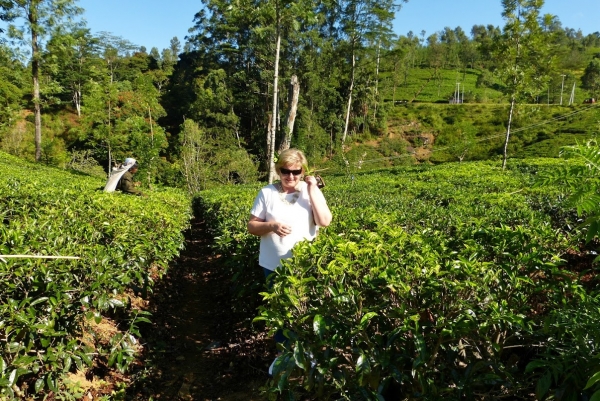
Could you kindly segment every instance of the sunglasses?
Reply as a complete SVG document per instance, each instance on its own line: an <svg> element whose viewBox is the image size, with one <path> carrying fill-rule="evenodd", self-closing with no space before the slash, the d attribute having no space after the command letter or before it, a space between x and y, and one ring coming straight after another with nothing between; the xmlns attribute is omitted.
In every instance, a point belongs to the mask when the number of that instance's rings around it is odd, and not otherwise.
<svg viewBox="0 0 600 401"><path fill-rule="evenodd" d="M280 171L282 175L287 175L291 174L295 176L301 175L302 173L302 169L294 170L292 170L284 168L280 168Z"/></svg>

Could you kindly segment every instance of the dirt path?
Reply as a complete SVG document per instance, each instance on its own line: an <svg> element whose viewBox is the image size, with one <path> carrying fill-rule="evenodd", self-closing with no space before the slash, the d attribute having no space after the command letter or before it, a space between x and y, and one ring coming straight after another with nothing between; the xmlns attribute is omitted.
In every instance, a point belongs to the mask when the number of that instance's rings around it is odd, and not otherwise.
<svg viewBox="0 0 600 401"><path fill-rule="evenodd" d="M230 293L231 280L220 266L220 258L212 256L209 248L210 240L204 233L202 222L192 221L192 228L186 235L186 248L175 262L171 264L168 275L164 277L149 298L153 324L143 330L142 334L146 349L143 359L130 376L131 384L127 390L127 400L220 400L229 401L266 400L266 395L262 394L260 389L268 380L267 369L274 355L274 345L261 327L252 327L251 320L256 314L256 307L259 301L258 295L236 302Z"/></svg>

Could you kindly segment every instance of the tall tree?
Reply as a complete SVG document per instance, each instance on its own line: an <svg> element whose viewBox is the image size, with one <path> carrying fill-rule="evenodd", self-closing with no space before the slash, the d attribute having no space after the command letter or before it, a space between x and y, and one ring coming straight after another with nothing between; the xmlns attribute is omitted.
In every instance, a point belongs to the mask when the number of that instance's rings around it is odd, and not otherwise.
<svg viewBox="0 0 600 401"><path fill-rule="evenodd" d="M70 31L66 31L61 28L55 30L47 44L44 59L45 73L52 79L56 81L62 90L60 95L63 102L72 102L78 116L81 116L81 109L83 98L83 88L86 82L98 79L98 71L102 70L102 59L98 56L99 43L98 38L93 37L88 28L78 27Z"/></svg>
<svg viewBox="0 0 600 401"><path fill-rule="evenodd" d="M33 87L32 93L34 106L35 128L35 160L39 162L42 152L41 101L40 96L40 70L41 52L44 37L48 34L51 28L61 24L65 18L70 18L81 13L82 9L75 6L76 0L3 0L3 8L2 19L9 21L9 35L14 38L28 42L31 48L31 63ZM25 24L20 27L14 24L14 20L24 19ZM24 39L27 33L29 36L28 40Z"/></svg>
<svg viewBox="0 0 600 401"><path fill-rule="evenodd" d="M88 124L91 136L88 140L89 144L99 150L98 157L105 158L107 165L107 171L111 171L114 160L129 156L134 149L131 140L131 134L143 130L148 133L151 128L150 122L164 114L162 107L157 107L156 94L148 90L148 81L137 81L140 76L146 72L150 63L150 56L141 53L129 54L134 47L130 42L106 33L101 33L99 44L99 55L104 62L96 66L96 75L86 83L85 90L87 96L83 106L84 123Z"/></svg>
<svg viewBox="0 0 600 401"><path fill-rule="evenodd" d="M381 43L381 41L391 41L391 26L396 11L402 6L390 0L375 0L366 2L361 0L344 0L337 3L339 8L338 13L338 22L347 43L349 61L350 75L347 91L347 99L344 129L342 136L342 144L346 140L349 125L356 79L357 63L357 58L367 43ZM408 0L402 0L405 4Z"/></svg>
<svg viewBox="0 0 600 401"><path fill-rule="evenodd" d="M546 84L548 72L550 71L553 59L550 55L550 46L547 35L543 34L539 21L539 12L544 3L544 0L502 0L504 10L502 15L506 22L502 36L497 42L496 54L499 66L497 72L504 85L504 94L509 98L510 104L507 126L503 150L503 160L502 167L505 169L508 155L508 147L511 131L511 126L517 103L527 100L532 101Z"/></svg>
<svg viewBox="0 0 600 401"><path fill-rule="evenodd" d="M493 57L494 43L501 34L501 30L499 28L492 25L474 25L471 30L471 35L473 39L475 47L479 55L479 59L481 60L481 67L490 69L494 62L494 55Z"/></svg>
<svg viewBox="0 0 600 401"><path fill-rule="evenodd" d="M0 21L8 22L12 19L12 14L11 10L13 6L12 2L9 0L0 0ZM0 27L0 34L7 32L5 27Z"/></svg>
<svg viewBox="0 0 600 401"><path fill-rule="evenodd" d="M178 58L178 56L181 51L181 44L178 38L175 36L170 40L170 44L169 49L171 53L171 57L173 57L168 61L171 65L175 64Z"/></svg>
<svg viewBox="0 0 600 401"><path fill-rule="evenodd" d="M250 101L251 109L241 107L238 113L246 115L246 128L250 124L252 130L258 132L259 127L265 129L261 136L262 148L266 148L266 165L270 181L274 176L272 167L280 125L279 111L281 107L280 88L280 79L282 71L290 79L300 57L297 47L297 37L307 30L308 25L314 24L316 3L314 0L263 0L255 1L243 0L233 3L220 0L204 0L205 8L195 16L196 26L190 31L194 34L188 38L194 45L201 58L213 58L214 68L223 67L231 87L239 94L234 99L236 105L242 101Z"/></svg>
<svg viewBox="0 0 600 401"><path fill-rule="evenodd" d="M585 69L583 76L581 77L582 83L584 88L589 90L595 98L600 91L600 58L593 58Z"/></svg>
<svg viewBox="0 0 600 401"><path fill-rule="evenodd" d="M23 151L25 140L25 131L23 127L17 128L13 122L19 120L19 112L25 105L25 96L30 90L30 79L26 68L12 53L11 49L5 45L0 43L0 99L2 99L0 105L0 145L1 149L15 155L20 156Z"/></svg>
<svg viewBox="0 0 600 401"><path fill-rule="evenodd" d="M287 33L291 35L300 29L300 25L298 19L312 21L315 17L313 10L315 5L312 0L266 0L263 9L268 14L272 14L274 18L271 23L271 30L274 34L273 37L275 44L273 56L274 61L273 66L272 107L271 111L270 122L267 132L267 140L269 175L269 183L272 183L275 177L275 152L277 127L279 119L279 69L281 53L281 48L282 36ZM261 15L264 19L265 14Z"/></svg>

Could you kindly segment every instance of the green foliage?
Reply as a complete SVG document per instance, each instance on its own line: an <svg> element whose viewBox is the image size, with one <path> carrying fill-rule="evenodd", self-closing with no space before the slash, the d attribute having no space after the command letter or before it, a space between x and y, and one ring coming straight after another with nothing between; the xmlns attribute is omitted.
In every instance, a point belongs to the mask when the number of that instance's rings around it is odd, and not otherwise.
<svg viewBox="0 0 600 401"><path fill-rule="evenodd" d="M595 391L590 399L590 400L595 401L597 401L600 396L600 390L598 389L600 382L600 371L598 371L592 376L591 376L586 385L585 390L591 389Z"/></svg>
<svg viewBox="0 0 600 401"><path fill-rule="evenodd" d="M102 168L98 163L92 156L90 151L72 151L71 158L67 165L69 169L86 174L100 178L106 178L106 174Z"/></svg>
<svg viewBox="0 0 600 401"><path fill-rule="evenodd" d="M597 296L585 297L573 307L562 308L549 312L544 322L544 328L540 334L540 339L546 347L526 366L526 373L534 373L536 399L543 399L561 396L565 399L576 399L576 394L581 393L588 397L596 397L600 388L594 374L600 370L600 361L598 351L594 345L597 339L594 334L597 323L597 312L600 306L600 300Z"/></svg>
<svg viewBox="0 0 600 401"><path fill-rule="evenodd" d="M550 37L544 34L540 27L539 18L540 9L543 3L537 0L502 0L503 10L502 15L506 22L502 35L502 40L496 42L495 55L499 67L496 72L503 86L503 92L511 102L531 102L539 91L544 89L548 78L547 74L551 71L555 58L549 41Z"/></svg>
<svg viewBox="0 0 600 401"><path fill-rule="evenodd" d="M378 150L384 157L396 157L405 154L408 143L404 139L396 137L386 137L379 143Z"/></svg>
<svg viewBox="0 0 600 401"><path fill-rule="evenodd" d="M408 104L396 107L393 111L389 128L390 132L401 133L404 137L434 134L433 153L430 160L437 163L457 160L466 148L465 159L474 160L488 159L499 151L506 132L504 117L508 111L506 105L483 105L469 104L448 106L432 104ZM511 155L518 158L537 157L558 157L561 146L574 145L578 142L584 142L598 132L598 110L585 105L570 107L531 105L522 105L513 122L511 149Z"/></svg>
<svg viewBox="0 0 600 401"><path fill-rule="evenodd" d="M578 251L579 233L567 216L569 209L562 201L563 186L551 184L533 186L536 177L554 170L565 162L554 159L513 163L508 170L484 162L407 167L357 174L351 182L346 175L325 177L328 184L325 190L335 221L312 242L301 242L293 249L293 256L276 272L272 289L262 294L265 301L256 322L265 322L271 330L282 329L291 340L276 364L272 391L324 399L476 399L478 393L491 397L529 397L539 380L538 394L579 394L597 367L591 351L598 338L592 327L597 301L566 256ZM258 187L240 187L199 193L198 203L214 225L217 250L237 273L237 289L260 288L256 274L257 241L245 229L249 208Z"/></svg>
<svg viewBox="0 0 600 401"><path fill-rule="evenodd" d="M247 183L254 182L259 175L254 161L243 148L232 146L227 147L218 140L207 135L206 130L193 121L189 119L184 122L180 133L181 155L181 172L185 180L188 192L192 194L199 191L218 185L237 183Z"/></svg>
<svg viewBox="0 0 600 401"><path fill-rule="evenodd" d="M573 158L581 163L573 165L574 164L563 165L540 178L540 183L550 183L561 184L569 193L567 205L576 209L579 216L585 218L582 225L587 228L586 242L590 242L600 234L600 185L598 180L600 173L600 149L596 140L592 140L583 145L569 146L562 149L561 156L568 159Z"/></svg>
<svg viewBox="0 0 600 401"><path fill-rule="evenodd" d="M600 58L594 58L586 67L583 75L581 79L584 88L589 89L591 93L597 96L600 90Z"/></svg>
<svg viewBox="0 0 600 401"><path fill-rule="evenodd" d="M500 64L505 58L493 56L491 50L509 44L511 39L496 27L474 26L470 38L461 27L447 28L426 38L410 33L393 41L389 24L399 5L386 1L365 5L374 9L358 11L356 1L316 7L310 2L282 2L280 8L266 1L261 8L246 0L233 5L222 1L206 0L204 12L197 14L184 53L176 37L169 49L141 50L124 39L105 33L95 36L81 24L44 25L46 38L39 50L42 98L43 119L45 163L63 165L71 152L93 150L92 156L107 169L109 164L132 155L142 162L144 180L150 185L161 180L171 183L182 181L172 173L179 170L181 157L179 142L182 120L193 119L224 153L219 160L229 160L234 147L246 149L248 160L263 161L269 99L273 91L274 45L278 26L284 28L280 61L278 143L284 127L282 118L289 107L289 78L296 74L300 83L300 95L292 145L304 149L310 157L323 163L339 149L350 85L353 81L348 133L352 141L380 140L402 121L397 120L398 109L413 107L410 118L434 129L433 135L448 134L445 126L454 124L438 116L451 113L447 103L460 83L461 97L468 103L502 103L502 91L508 87L491 73L503 70ZM557 21L544 23L541 35L564 70L558 71L556 65L545 65L548 80L538 79L541 89L526 88L528 100L541 104L556 104L562 96L561 73L569 84L584 78L583 68L594 60L598 41L596 35L576 36ZM30 112L22 105L31 105L27 68L16 48L2 47L1 91L8 103L0 112L0 133L2 149L27 158L34 154L32 125L19 123ZM490 118L477 127L477 145L469 148L465 158L480 159L495 157L500 145L479 140L504 129L504 120L487 112L479 105L453 121ZM536 132L522 139L515 137L510 150L521 157L533 154L538 148L550 152L559 145ZM453 148L429 159L435 162L453 161L464 152ZM378 157L392 157L400 152L384 139ZM527 46L535 62L547 61L537 43ZM575 104L590 96L591 89L578 89L575 93ZM73 6L72 2L43 1L43 6ZM439 109L417 108L424 103L438 103ZM10 19L18 9L9 9L5 17ZM524 20L514 31L534 21ZM214 181L224 182L223 176L214 176ZM578 129L576 118L568 123ZM53 120L64 120L62 128ZM547 133L558 136L558 128ZM539 147L535 146L538 141L547 141ZM275 20L278 9L282 19ZM352 66L352 54L357 64Z"/></svg>
<svg viewBox="0 0 600 401"><path fill-rule="evenodd" d="M0 166L5 178L0 186L0 216L4 222L0 229L0 255L71 256L80 259L63 259L7 258L0 260L0 299L4 300L0 306L0 327L5 340L0 346L0 394L11 398L17 390L22 391L28 386L29 395L59 388L62 374L77 370L85 371L101 359L121 370L126 370L134 356L138 326L147 320L147 312L134 310L123 294L127 289L139 287L146 291L163 275L170 260L177 256L183 244L183 231L188 225L190 215L189 200L181 192L172 190L155 191L145 198L99 192L105 180L72 174L38 165L29 164L2 153ZM111 316L124 328L121 334L113 337L108 345L93 342L86 321L100 321L105 316Z"/></svg>
<svg viewBox="0 0 600 401"><path fill-rule="evenodd" d="M9 48L4 44L0 44L0 98L4 100L0 109L0 127L4 127L8 123L15 112L23 107L24 100L23 98L31 84L26 74L26 69L17 61Z"/></svg>
<svg viewBox="0 0 600 401"><path fill-rule="evenodd" d="M495 85L495 81L488 70L469 68L462 70L454 68L442 68L437 71L438 77L435 81L432 77L437 72L434 68L424 66L417 68L412 68L404 83L396 87L395 93L391 92L389 87L381 88L385 101L409 101L423 103L433 103L448 104L456 89L456 82L461 82L461 99L463 87L464 89L466 103L499 103L502 95ZM386 77L387 73L383 71L382 75ZM477 84L483 80L486 84Z"/></svg>
<svg viewBox="0 0 600 401"><path fill-rule="evenodd" d="M440 146L442 151L450 154L455 159L461 161L466 158L469 159L476 144L475 140L477 131L477 127L472 126L469 122L455 123L452 120L452 125L449 125L436 139L436 143Z"/></svg>

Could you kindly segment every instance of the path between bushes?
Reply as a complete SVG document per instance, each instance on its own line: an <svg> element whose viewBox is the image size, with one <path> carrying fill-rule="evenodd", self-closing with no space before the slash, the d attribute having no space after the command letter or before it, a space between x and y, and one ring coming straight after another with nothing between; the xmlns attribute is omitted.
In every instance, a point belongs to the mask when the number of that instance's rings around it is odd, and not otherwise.
<svg viewBox="0 0 600 401"><path fill-rule="evenodd" d="M268 381L267 369L274 356L274 346L261 325L253 327L251 323L261 298L256 294L244 300L234 300L231 293L231 281L218 256L213 256L210 249L210 240L205 233L202 221L193 220L191 229L186 232L186 247L178 259L171 264L168 273L155 287L153 293L148 298L153 324L143 328L141 333L145 351L142 359L129 376L130 383L127 389L127 400L216 400L231 401L266 400L266 394L260 390Z"/></svg>

